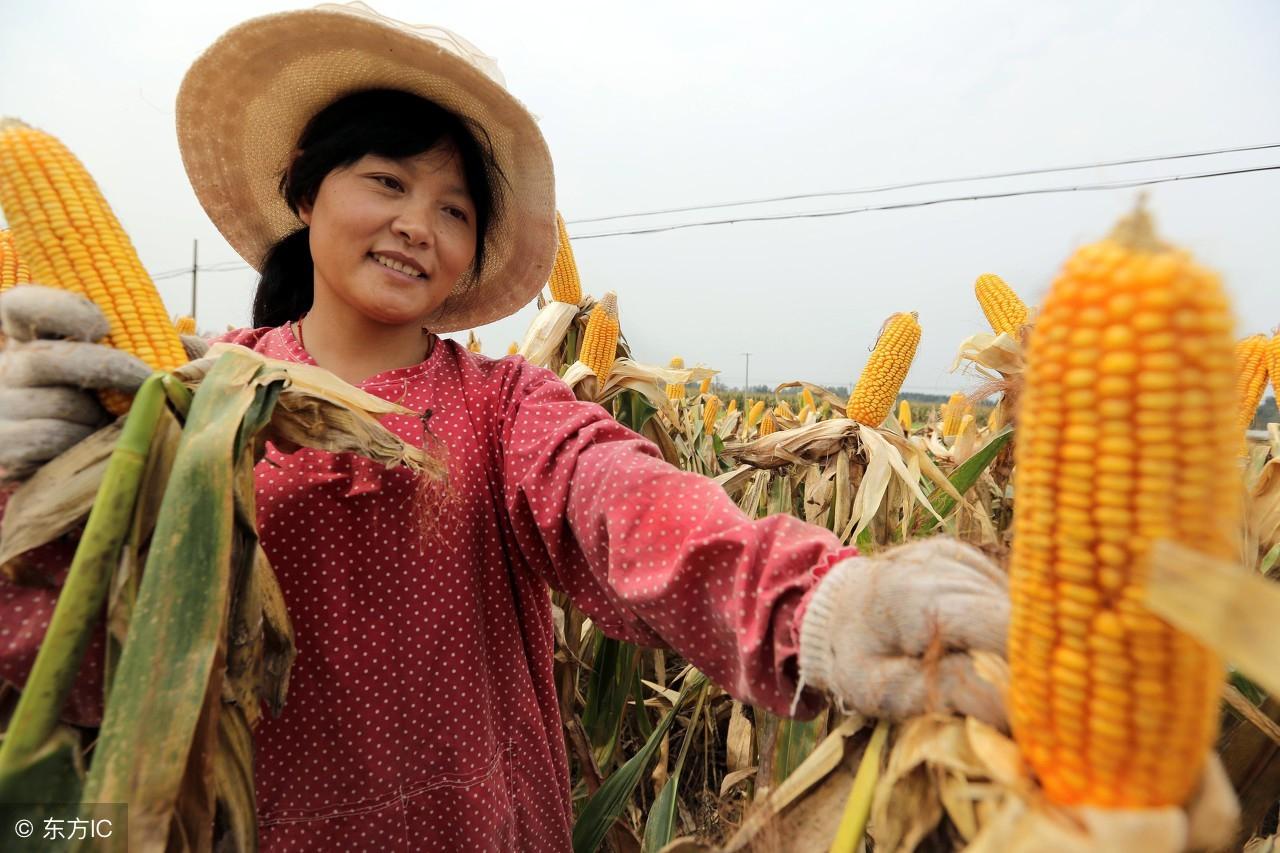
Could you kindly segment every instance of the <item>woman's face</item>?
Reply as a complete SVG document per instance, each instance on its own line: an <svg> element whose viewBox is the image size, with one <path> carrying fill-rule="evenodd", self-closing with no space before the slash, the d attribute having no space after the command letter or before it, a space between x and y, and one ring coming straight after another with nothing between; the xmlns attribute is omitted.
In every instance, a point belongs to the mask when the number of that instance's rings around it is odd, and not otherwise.
<svg viewBox="0 0 1280 853"><path fill-rule="evenodd" d="M442 143L424 154L397 160L369 154L347 167L335 169L323 179L313 205L299 209L300 217L310 228L310 245L314 266L317 298L323 291L375 322L391 325L419 324L446 300L475 257L477 241L475 207L463 177L461 158L452 143Z"/></svg>

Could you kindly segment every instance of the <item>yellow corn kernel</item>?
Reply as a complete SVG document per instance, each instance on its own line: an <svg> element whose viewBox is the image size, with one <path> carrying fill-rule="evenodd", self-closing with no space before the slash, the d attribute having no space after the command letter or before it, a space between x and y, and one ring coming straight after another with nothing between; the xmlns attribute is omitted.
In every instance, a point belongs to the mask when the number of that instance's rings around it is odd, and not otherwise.
<svg viewBox="0 0 1280 853"><path fill-rule="evenodd" d="M615 361L620 330L615 292L609 290L593 309L588 321L579 358L585 364L592 369L602 386L606 382L611 372Z"/></svg>
<svg viewBox="0 0 1280 853"><path fill-rule="evenodd" d="M580 279L569 237L562 215L557 210L556 219L558 238L558 246L549 283L552 300L579 306L582 300Z"/></svg>
<svg viewBox="0 0 1280 853"><path fill-rule="evenodd" d="M1216 276L1156 239L1149 218L1139 209L1101 243L1079 249L1051 288L1029 344L1015 458L1018 485L1010 575L1013 603L1010 632L1011 720L1015 737L1051 799L1063 803L1125 808L1160 807L1184 802L1198 780L1215 732L1223 668L1210 652L1147 611L1142 604L1151 540L1158 534L1222 559L1233 559L1241 514L1234 454L1240 436L1229 419L1190 418L1191 410L1237 411L1229 311ZM1150 427L1145 426L1141 400L1108 399L1102 389L1109 376L1145 374L1143 342L1162 337L1158 367L1179 402ZM1209 451L1194 469L1212 488L1182 475L1167 451L1201 446ZM1079 737L1083 766L1066 768L1042 747ZM1068 341L1091 341L1096 330L1100 356L1091 364L1072 363ZM1050 640L1047 699L1042 681L1047 657L1036 645L1046 640L1032 628L1046 617L1056 630ZM1197 531L1176 520L1186 512L1205 522ZM1140 483L1149 483L1156 500L1145 500ZM1194 392L1198 405L1186 405Z"/></svg>
<svg viewBox="0 0 1280 853"><path fill-rule="evenodd" d="M84 166L56 138L10 118L0 121L0 208L4 213L16 253L28 269L31 280L77 292L93 300L108 319L110 330L104 343L133 354L157 370L172 370L187 362L186 353L160 297L128 237ZM113 414L126 412L131 400L118 392L108 391L99 396Z"/></svg>
<svg viewBox="0 0 1280 853"><path fill-rule="evenodd" d="M1026 306L1013 290L997 275L988 273L979 276L975 283L975 292L981 308L994 332L1005 333L1016 337L1019 331L1027 322L1028 310Z"/></svg>
<svg viewBox="0 0 1280 853"><path fill-rule="evenodd" d="M916 312L901 312L892 315L886 320L879 337L846 405L846 417L868 426L879 427L890 413L909 370L921 337L921 331Z"/></svg>

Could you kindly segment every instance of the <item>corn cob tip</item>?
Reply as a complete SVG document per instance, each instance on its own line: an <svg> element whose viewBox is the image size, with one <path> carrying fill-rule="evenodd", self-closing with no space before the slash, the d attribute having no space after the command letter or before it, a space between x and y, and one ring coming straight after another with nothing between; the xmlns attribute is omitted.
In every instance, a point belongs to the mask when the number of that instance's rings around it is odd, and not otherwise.
<svg viewBox="0 0 1280 853"><path fill-rule="evenodd" d="M599 307L610 317L616 319L618 314L616 292L612 291L607 291L598 303Z"/></svg>
<svg viewBox="0 0 1280 853"><path fill-rule="evenodd" d="M1151 253L1157 253L1171 251L1171 246L1158 239L1154 219L1146 208L1146 194L1140 194L1133 211L1119 219L1107 238L1129 249Z"/></svg>
<svg viewBox="0 0 1280 853"><path fill-rule="evenodd" d="M31 126L21 120L14 117L9 117L0 117L0 133L15 129L30 129Z"/></svg>

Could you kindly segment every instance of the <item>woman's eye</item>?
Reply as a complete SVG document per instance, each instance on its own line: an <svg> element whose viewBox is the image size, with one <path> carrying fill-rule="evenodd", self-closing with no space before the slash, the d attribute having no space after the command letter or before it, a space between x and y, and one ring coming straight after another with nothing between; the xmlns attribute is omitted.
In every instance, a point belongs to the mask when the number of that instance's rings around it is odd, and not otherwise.
<svg viewBox="0 0 1280 853"><path fill-rule="evenodd" d="M393 177L384 175L378 175L373 178L386 188L394 190L401 190L403 187L399 181Z"/></svg>
<svg viewBox="0 0 1280 853"><path fill-rule="evenodd" d="M449 215L461 221L466 222L468 219L468 215L466 211L460 208L452 207L446 209Z"/></svg>

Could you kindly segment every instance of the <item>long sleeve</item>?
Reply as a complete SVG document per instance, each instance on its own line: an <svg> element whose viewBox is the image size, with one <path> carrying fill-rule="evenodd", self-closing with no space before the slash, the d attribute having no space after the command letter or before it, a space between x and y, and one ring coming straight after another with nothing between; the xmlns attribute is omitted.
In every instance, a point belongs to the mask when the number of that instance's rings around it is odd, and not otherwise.
<svg viewBox="0 0 1280 853"><path fill-rule="evenodd" d="M617 423L600 406L575 400L570 390L549 371L527 367L506 396L501 428L504 498L522 553L552 586L565 592L609 635L644 645L669 645L738 698L788 715L796 689L799 625L806 603L819 578L838 561L856 554L828 531L783 514L752 521L711 479L667 465L653 444ZM821 696L807 689L795 710L798 717L809 718L822 706Z"/></svg>

